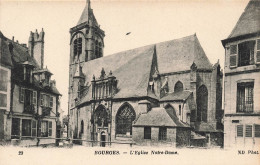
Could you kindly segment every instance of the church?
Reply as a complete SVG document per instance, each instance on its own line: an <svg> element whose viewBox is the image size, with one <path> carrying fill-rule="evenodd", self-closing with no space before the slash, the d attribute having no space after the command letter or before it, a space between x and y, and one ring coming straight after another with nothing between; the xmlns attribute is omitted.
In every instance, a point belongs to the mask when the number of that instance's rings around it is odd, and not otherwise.
<svg viewBox="0 0 260 165"><path fill-rule="evenodd" d="M89 1L88 0L77 25L70 29L70 36L69 93L69 137L74 139L73 142L88 146L103 146L142 145L149 146L164 145L176 147L191 146L222 146L223 140L222 107L222 72L218 61L213 66L208 59L195 33L182 38L154 44L133 49L106 56L103 55L105 33L100 27L95 17Z"/></svg>

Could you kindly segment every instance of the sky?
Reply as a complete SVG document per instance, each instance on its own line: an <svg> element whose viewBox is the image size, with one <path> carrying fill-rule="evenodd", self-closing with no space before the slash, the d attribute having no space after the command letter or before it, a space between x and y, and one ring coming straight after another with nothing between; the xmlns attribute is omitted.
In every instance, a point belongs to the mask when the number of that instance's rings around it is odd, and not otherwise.
<svg viewBox="0 0 260 165"><path fill-rule="evenodd" d="M212 64L216 63L219 58L221 66L224 69L224 49L221 43L222 40L228 37L246 6L249 0L212 0L208 1L200 0L176 0L152 1L147 0L143 1L111 0L96 0L90 2L95 16L102 30L104 30L106 35L104 39L105 44L104 53L105 56L118 52L143 46L160 42L181 38L189 35L196 34L207 56ZM44 52L45 56L44 65L54 74L51 78L56 80L56 86L62 95L61 100L61 109L67 113L68 109L69 64L70 48L69 42L70 38L69 29L76 25L85 6L86 0L42 1L37 0L33 1L18 1L0 0L0 30L6 37L11 39L13 37L21 43L28 43L30 31L34 31L38 28L38 33L43 28L45 32L45 39ZM127 31L132 33L126 36Z"/></svg>

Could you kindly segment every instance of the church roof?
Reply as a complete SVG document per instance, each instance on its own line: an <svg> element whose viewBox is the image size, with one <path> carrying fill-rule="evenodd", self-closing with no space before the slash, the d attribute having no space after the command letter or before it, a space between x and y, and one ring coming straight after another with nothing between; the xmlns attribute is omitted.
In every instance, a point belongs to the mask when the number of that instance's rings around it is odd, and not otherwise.
<svg viewBox="0 0 260 165"><path fill-rule="evenodd" d="M197 65L197 69L207 69L211 70L212 66L205 53L199 42L197 37L196 34L181 38L156 44L156 50L158 65L158 69L160 74L175 72L189 70L193 62Z"/></svg>
<svg viewBox="0 0 260 165"><path fill-rule="evenodd" d="M189 127L188 125L182 122L174 115L170 115L164 108L159 107L157 108L152 108L152 110L145 114L141 114L139 118L137 120L135 124L132 125L134 126L157 126L174 127Z"/></svg>
<svg viewBox="0 0 260 165"><path fill-rule="evenodd" d="M187 99L192 93L191 91L179 91L181 92L176 92L170 93L159 100L162 101L183 101Z"/></svg>
<svg viewBox="0 0 260 165"><path fill-rule="evenodd" d="M147 96L158 99L156 96L149 91L148 87L152 65L153 58L154 54L157 56L158 70L160 74L182 71L190 70L190 66L194 63L196 63L198 69L207 69L211 70L212 66L205 54L202 48L197 39L196 35L193 35L182 38L164 42L146 46L134 49L121 52L86 62L87 63L82 63L82 71L85 76L86 84L91 85L92 76L98 77L103 67L106 73L107 73L111 70L118 81L118 91L114 97L115 98L119 98L140 97ZM85 96L81 99L80 104L91 100L91 87Z"/></svg>
<svg viewBox="0 0 260 165"><path fill-rule="evenodd" d="M0 30L0 61L1 65L7 66L10 67L13 65L12 62L11 55L9 51L8 43L5 41L7 40L4 36Z"/></svg>
<svg viewBox="0 0 260 165"><path fill-rule="evenodd" d="M93 12L93 9L91 9L90 2L90 0L87 0L86 6L85 7L83 11L77 24L78 25L82 24L83 23L91 21L92 22L92 26L98 26L98 24Z"/></svg>
<svg viewBox="0 0 260 165"><path fill-rule="evenodd" d="M250 0L250 1L242 14L239 19L236 25L229 36L227 37L229 38L233 38L239 36L245 35L247 34L251 34L255 33L260 32L260 0Z"/></svg>

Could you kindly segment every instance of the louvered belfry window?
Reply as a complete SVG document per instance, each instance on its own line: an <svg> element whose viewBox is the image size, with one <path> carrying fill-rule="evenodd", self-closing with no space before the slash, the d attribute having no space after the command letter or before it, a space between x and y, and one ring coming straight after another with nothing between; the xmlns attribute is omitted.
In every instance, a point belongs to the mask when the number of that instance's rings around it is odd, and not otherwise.
<svg viewBox="0 0 260 165"><path fill-rule="evenodd" d="M132 123L135 119L136 115L134 110L133 109L129 104L125 104L125 105L121 107L118 111L116 118L116 133L119 134L128 135L132 135Z"/></svg>
<svg viewBox="0 0 260 165"><path fill-rule="evenodd" d="M254 100L253 101L254 83L252 82L246 82L244 83L238 83L237 86L237 112L247 113L251 113L253 112Z"/></svg>
<svg viewBox="0 0 260 165"><path fill-rule="evenodd" d="M82 53L82 38L78 38L74 40L73 45L74 43L73 49L74 47L74 56L79 55Z"/></svg>

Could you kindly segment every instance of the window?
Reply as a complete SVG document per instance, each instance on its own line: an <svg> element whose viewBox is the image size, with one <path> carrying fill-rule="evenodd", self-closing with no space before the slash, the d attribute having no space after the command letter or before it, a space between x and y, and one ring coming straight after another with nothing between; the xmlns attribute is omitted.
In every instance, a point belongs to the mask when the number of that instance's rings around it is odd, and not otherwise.
<svg viewBox="0 0 260 165"><path fill-rule="evenodd" d="M31 136L31 120L27 119L23 119L22 122L22 136Z"/></svg>
<svg viewBox="0 0 260 165"><path fill-rule="evenodd" d="M179 92L183 91L183 83L179 81L175 84L174 91L175 92Z"/></svg>
<svg viewBox="0 0 260 165"><path fill-rule="evenodd" d="M255 43L256 41L254 40L252 41L248 41L238 44L238 66L244 66L254 64L254 53Z"/></svg>
<svg viewBox="0 0 260 165"><path fill-rule="evenodd" d="M181 105L179 105L179 116L181 116Z"/></svg>
<svg viewBox="0 0 260 165"><path fill-rule="evenodd" d="M35 137L37 136L37 125L35 120L32 120L32 136Z"/></svg>
<svg viewBox="0 0 260 165"><path fill-rule="evenodd" d="M33 91L33 104L36 105L37 101L37 92L35 91Z"/></svg>
<svg viewBox="0 0 260 165"><path fill-rule="evenodd" d="M205 85L200 86L197 92L197 100L196 98L197 104L197 119L198 121L202 121L207 122L207 117L208 101L208 91Z"/></svg>
<svg viewBox="0 0 260 165"><path fill-rule="evenodd" d="M53 107L53 97L50 97L50 107Z"/></svg>
<svg viewBox="0 0 260 165"><path fill-rule="evenodd" d="M82 52L82 38L78 38L74 40L73 45L74 43L73 49L74 47L74 56L76 56L77 54L77 56L81 54Z"/></svg>
<svg viewBox="0 0 260 165"><path fill-rule="evenodd" d="M42 121L41 124L41 137L48 137L48 121Z"/></svg>
<svg viewBox="0 0 260 165"><path fill-rule="evenodd" d="M99 44L99 57L102 57L102 45L100 41Z"/></svg>
<svg viewBox="0 0 260 165"><path fill-rule="evenodd" d="M255 124L254 127L254 131L255 135L253 136L257 137L260 137L260 125Z"/></svg>
<svg viewBox="0 0 260 165"><path fill-rule="evenodd" d="M40 100L41 98L41 104L40 105L44 107L48 107L52 108L53 106L53 99L55 99L51 96L46 94L41 94L40 98L41 96Z"/></svg>
<svg viewBox="0 0 260 165"><path fill-rule="evenodd" d="M151 139L151 127L144 127L144 139Z"/></svg>
<svg viewBox="0 0 260 165"><path fill-rule="evenodd" d="M19 139L20 133L20 119L18 118L12 118L12 123L11 134L11 138L14 139Z"/></svg>
<svg viewBox="0 0 260 165"><path fill-rule="evenodd" d="M237 125L237 137L243 137L243 125Z"/></svg>
<svg viewBox="0 0 260 165"><path fill-rule="evenodd" d="M99 48L98 41L95 41L95 55L97 59L99 56Z"/></svg>
<svg viewBox="0 0 260 165"><path fill-rule="evenodd" d="M48 136L52 136L52 122L50 120L48 123Z"/></svg>
<svg viewBox="0 0 260 165"><path fill-rule="evenodd" d="M167 128L165 127L159 127L159 140L166 140L167 138Z"/></svg>
<svg viewBox="0 0 260 165"><path fill-rule="evenodd" d="M0 107L6 108L7 106L7 96L8 90L7 92L8 83L8 79L9 79L8 75L8 71L1 69L0 70Z"/></svg>
<svg viewBox="0 0 260 165"><path fill-rule="evenodd" d="M132 123L135 119L136 115L134 110L133 109L130 104L125 103L118 111L116 117L116 132L117 134L132 135Z"/></svg>
<svg viewBox="0 0 260 165"><path fill-rule="evenodd" d="M95 110L95 123L100 127L108 127L108 119L109 115L108 117L108 111L107 113L106 108L101 105Z"/></svg>
<svg viewBox="0 0 260 165"><path fill-rule="evenodd" d="M260 39L257 39L257 47L256 58L256 62L259 63L260 63Z"/></svg>
<svg viewBox="0 0 260 165"><path fill-rule="evenodd" d="M246 125L246 131L245 129L246 133L245 131L245 137L252 137L252 125Z"/></svg>
<svg viewBox="0 0 260 165"><path fill-rule="evenodd" d="M253 97L254 83L252 82L245 82L243 83L238 83L237 86L237 112L249 113L253 112Z"/></svg>

